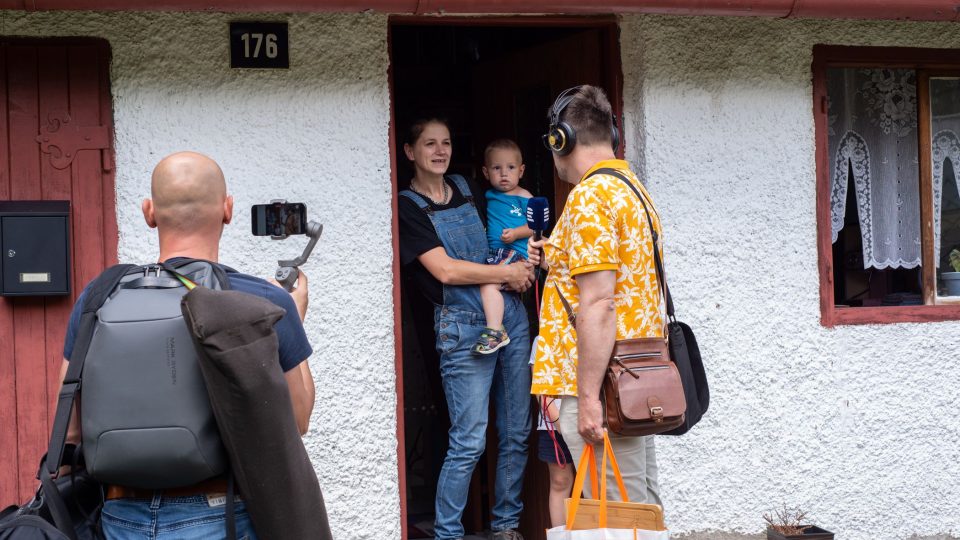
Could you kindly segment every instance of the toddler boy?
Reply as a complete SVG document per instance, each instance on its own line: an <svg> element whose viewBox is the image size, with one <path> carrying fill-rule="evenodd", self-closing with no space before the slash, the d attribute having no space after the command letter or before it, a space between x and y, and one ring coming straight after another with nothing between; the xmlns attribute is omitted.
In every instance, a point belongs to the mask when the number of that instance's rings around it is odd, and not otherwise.
<svg viewBox="0 0 960 540"><path fill-rule="evenodd" d="M490 254L486 264L509 264L527 258L527 240L533 233L526 225L526 212L527 202L532 196L528 191L518 186L524 171L521 150L513 140L499 138L488 145L484 154L485 160L482 172L493 188L486 192L487 210L487 232ZM491 354L509 343L510 339L502 325L504 303L499 284L487 284L479 287L487 326L472 349L475 354Z"/></svg>

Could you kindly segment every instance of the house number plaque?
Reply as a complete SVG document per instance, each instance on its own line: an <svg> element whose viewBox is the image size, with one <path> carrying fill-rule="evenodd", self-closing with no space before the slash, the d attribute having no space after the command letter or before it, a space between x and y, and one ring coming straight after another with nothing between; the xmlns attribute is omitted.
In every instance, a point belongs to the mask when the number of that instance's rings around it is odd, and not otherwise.
<svg viewBox="0 0 960 540"><path fill-rule="evenodd" d="M288 23L258 22L230 22L230 44L231 68L289 68Z"/></svg>

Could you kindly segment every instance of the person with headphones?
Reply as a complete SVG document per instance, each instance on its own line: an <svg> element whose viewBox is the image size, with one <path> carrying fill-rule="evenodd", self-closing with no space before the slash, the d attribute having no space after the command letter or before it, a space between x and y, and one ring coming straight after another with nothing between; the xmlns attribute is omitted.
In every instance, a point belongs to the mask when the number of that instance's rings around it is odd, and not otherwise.
<svg viewBox="0 0 960 540"><path fill-rule="evenodd" d="M602 444L605 427L600 395L603 377L616 340L664 336L665 317L656 278L653 249L661 249L654 242L641 202L627 181L643 195L660 239L660 222L651 198L627 162L616 158L619 135L608 99L602 89L584 84L562 92L549 111L549 130L542 140L551 151L559 178L574 185L549 240L530 243L531 250L543 244L544 260L549 269L542 302L532 385L533 395L562 397L557 425L576 461L587 444ZM661 504L653 437L624 437L610 436L631 501ZM611 478L609 496L615 497L616 484Z"/></svg>

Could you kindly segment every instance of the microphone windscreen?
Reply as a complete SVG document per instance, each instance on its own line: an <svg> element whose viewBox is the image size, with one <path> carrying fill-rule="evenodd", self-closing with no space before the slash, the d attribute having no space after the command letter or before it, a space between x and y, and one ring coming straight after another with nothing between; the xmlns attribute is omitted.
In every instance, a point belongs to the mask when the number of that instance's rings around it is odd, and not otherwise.
<svg viewBox="0 0 960 540"><path fill-rule="evenodd" d="M546 197L534 197L528 200L527 205L526 218L528 227L534 231L542 231L546 230L549 222L549 204Z"/></svg>

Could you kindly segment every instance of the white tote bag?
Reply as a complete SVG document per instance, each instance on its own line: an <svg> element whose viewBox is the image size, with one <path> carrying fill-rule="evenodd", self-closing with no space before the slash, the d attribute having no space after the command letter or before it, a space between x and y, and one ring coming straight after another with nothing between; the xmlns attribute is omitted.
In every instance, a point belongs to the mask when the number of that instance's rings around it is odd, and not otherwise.
<svg viewBox="0 0 960 540"><path fill-rule="evenodd" d="M602 459L600 486L598 490L596 474L596 460L592 445L586 446L580 460L571 498L567 500L567 520L566 525L549 529L547 533L547 540L669 540L669 533L663 525L662 509L658 506L634 503L630 503L608 435L604 432L604 453ZM606 480L606 465L608 456L623 502L615 504L615 512L611 514L607 499ZM600 493L599 505L593 500L581 498L584 484L588 473L591 479L592 493ZM581 516L579 528L577 524L578 513L590 513L590 517ZM597 524L597 528L584 528L584 522ZM637 523L643 523L646 528L638 528Z"/></svg>

